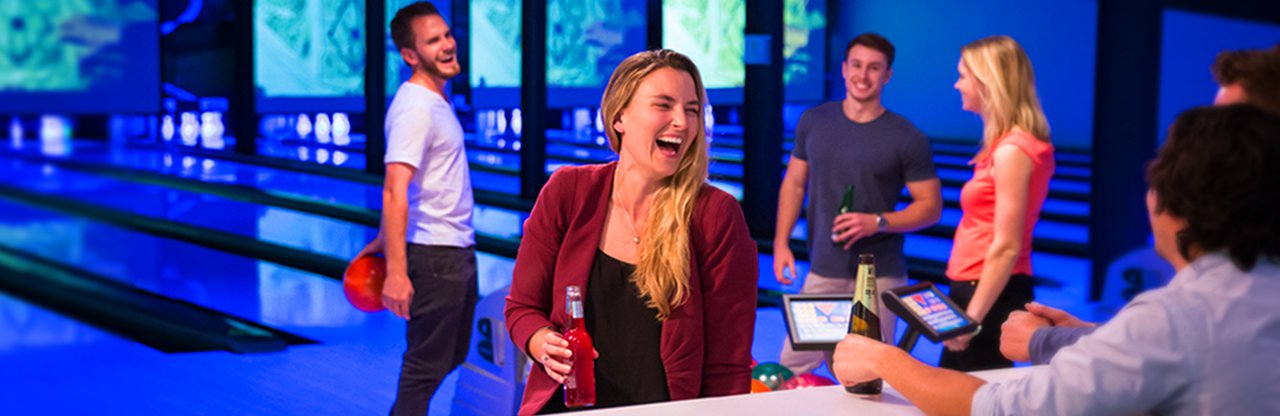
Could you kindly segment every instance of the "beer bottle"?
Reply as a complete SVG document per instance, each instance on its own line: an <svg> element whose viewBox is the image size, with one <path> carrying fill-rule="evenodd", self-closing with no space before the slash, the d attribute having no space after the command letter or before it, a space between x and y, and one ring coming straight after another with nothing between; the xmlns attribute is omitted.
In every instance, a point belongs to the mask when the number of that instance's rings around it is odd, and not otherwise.
<svg viewBox="0 0 1280 416"><path fill-rule="evenodd" d="M570 325L564 336L572 353L572 367L564 383L564 403L567 408L574 408L594 406L596 402L596 394L594 374L594 349L590 335L586 332L581 290L579 286L570 285L566 289L566 311L570 319Z"/></svg>
<svg viewBox="0 0 1280 416"><path fill-rule="evenodd" d="M854 194L854 186L848 185L843 195L842 202L837 212L837 216L846 213L854 212L853 204ZM832 233L832 241L834 245L839 246L843 245L843 241L839 241L835 233Z"/></svg>
<svg viewBox="0 0 1280 416"><path fill-rule="evenodd" d="M879 341L883 341L878 314L879 308L878 291L876 285L876 275L873 254L860 254L856 277L854 303L851 314L849 333L861 335ZM881 393L883 381L879 378L850 386L846 386L846 392L857 395L877 395Z"/></svg>

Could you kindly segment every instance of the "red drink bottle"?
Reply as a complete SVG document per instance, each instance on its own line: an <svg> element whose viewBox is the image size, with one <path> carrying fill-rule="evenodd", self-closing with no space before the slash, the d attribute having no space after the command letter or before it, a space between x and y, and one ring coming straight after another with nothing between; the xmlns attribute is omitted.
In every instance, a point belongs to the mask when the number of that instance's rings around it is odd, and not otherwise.
<svg viewBox="0 0 1280 416"><path fill-rule="evenodd" d="M565 336L572 354L572 368L565 380L564 387L565 407L574 408L594 406L596 402L596 395L594 373L594 349L590 335L586 332L583 310L582 295L579 286L567 286L566 291L566 310L570 318L570 324Z"/></svg>

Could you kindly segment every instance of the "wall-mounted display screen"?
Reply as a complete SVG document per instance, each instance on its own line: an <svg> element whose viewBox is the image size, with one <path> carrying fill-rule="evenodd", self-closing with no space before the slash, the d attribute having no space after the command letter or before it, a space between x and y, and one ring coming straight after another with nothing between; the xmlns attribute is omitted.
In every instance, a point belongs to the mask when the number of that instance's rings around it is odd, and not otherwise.
<svg viewBox="0 0 1280 416"><path fill-rule="evenodd" d="M521 2L506 0L471 0L470 5L470 73L469 78L474 106L484 108L507 107L519 107L519 88L521 84L522 53L521 49L522 15Z"/></svg>
<svg viewBox="0 0 1280 416"><path fill-rule="evenodd" d="M364 112L365 26L365 0L254 0L254 31L255 81L259 112L332 111Z"/></svg>
<svg viewBox="0 0 1280 416"><path fill-rule="evenodd" d="M156 112L160 110L159 43L158 14L156 0L62 0L54 1L0 0L0 103L0 113L115 113Z"/></svg>
<svg viewBox="0 0 1280 416"><path fill-rule="evenodd" d="M783 46L785 98L788 102L818 102L824 99L825 87L823 83L825 63L827 15L826 0L784 0L784 23Z"/></svg>
<svg viewBox="0 0 1280 416"><path fill-rule="evenodd" d="M548 105L552 107L585 106L598 106L602 93L613 71L622 60L645 49L646 29L645 21L646 13L645 0L550 0L547 4L547 69Z"/></svg>
<svg viewBox="0 0 1280 416"><path fill-rule="evenodd" d="M746 20L744 0L663 0L663 46L689 56L698 67L713 105L742 103L742 89L745 80L744 51L744 32Z"/></svg>

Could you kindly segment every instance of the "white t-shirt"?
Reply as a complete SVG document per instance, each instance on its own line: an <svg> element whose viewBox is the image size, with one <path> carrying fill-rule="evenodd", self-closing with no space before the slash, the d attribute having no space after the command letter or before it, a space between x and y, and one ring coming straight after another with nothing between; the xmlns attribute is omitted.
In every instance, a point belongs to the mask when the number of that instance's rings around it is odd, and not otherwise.
<svg viewBox="0 0 1280 416"><path fill-rule="evenodd" d="M384 164L403 163L416 168L408 189L408 221L406 231L406 241L419 244L465 247L473 246L475 241L472 220L474 200L464 145L464 132L451 105L440 95L420 85L404 82L397 91L387 113L385 126L387 146Z"/></svg>

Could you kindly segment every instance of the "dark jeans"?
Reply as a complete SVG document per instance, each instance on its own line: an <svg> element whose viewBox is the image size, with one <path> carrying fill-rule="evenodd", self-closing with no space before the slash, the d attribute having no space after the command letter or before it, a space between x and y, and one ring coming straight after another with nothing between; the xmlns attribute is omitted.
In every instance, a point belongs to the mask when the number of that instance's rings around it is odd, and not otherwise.
<svg viewBox="0 0 1280 416"><path fill-rule="evenodd" d="M1013 362L1005 358L999 350L1001 327L1011 313L1016 310L1025 310L1025 304L1034 300L1033 282L1030 276L1024 274L1012 275L1009 282L997 298L990 311L981 323L982 331L970 341L968 348L964 351L956 352L944 349L940 360L939 367L962 371L974 371L1001 368L1009 368L1013 366ZM976 288L975 282L952 282L949 296L960 308L967 308Z"/></svg>
<svg viewBox="0 0 1280 416"><path fill-rule="evenodd" d="M434 392L448 373L465 361L469 348L471 328L478 296L476 259L474 247L466 248L410 244L407 249L408 274L414 288L406 330L407 347L403 357L396 400L391 413L395 415L426 415Z"/></svg>

